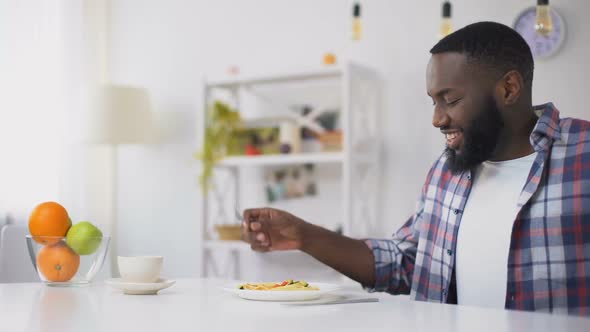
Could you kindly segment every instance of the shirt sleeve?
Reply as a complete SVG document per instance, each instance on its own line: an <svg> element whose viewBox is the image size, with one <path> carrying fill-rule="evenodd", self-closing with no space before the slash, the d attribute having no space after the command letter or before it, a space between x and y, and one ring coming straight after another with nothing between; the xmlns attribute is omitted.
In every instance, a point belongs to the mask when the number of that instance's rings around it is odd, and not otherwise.
<svg viewBox="0 0 590 332"><path fill-rule="evenodd" d="M369 287L365 285L365 289L371 292L382 291L394 294L409 294L411 287L419 236L419 226L424 208L424 201L426 184L423 189L422 194L416 206L416 211L414 215L410 217L398 231L394 233L391 239L366 239L365 243L372 251L374 257L375 279L375 285Z"/></svg>

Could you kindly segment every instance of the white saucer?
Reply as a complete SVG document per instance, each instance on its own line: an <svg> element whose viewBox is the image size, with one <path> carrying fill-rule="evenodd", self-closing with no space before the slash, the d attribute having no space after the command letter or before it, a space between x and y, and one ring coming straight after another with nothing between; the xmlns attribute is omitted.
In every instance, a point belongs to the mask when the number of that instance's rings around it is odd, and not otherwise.
<svg viewBox="0 0 590 332"><path fill-rule="evenodd" d="M121 279L123 278L112 278L105 280L105 284L106 284L115 288L123 290L124 294L133 295L155 295L161 290L169 287L173 285L176 281L172 280L160 279L156 282L152 283L140 283L126 282Z"/></svg>

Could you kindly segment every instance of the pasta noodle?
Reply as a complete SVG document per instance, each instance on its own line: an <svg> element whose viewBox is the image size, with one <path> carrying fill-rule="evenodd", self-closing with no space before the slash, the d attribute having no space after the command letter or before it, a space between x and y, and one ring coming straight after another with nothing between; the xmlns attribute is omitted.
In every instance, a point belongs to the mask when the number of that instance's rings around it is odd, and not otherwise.
<svg viewBox="0 0 590 332"><path fill-rule="evenodd" d="M319 288L310 286L306 281L300 281L286 280L280 283L271 282L259 283L247 283L239 285L239 289L244 290L254 290L277 291L296 291L315 290L319 290Z"/></svg>

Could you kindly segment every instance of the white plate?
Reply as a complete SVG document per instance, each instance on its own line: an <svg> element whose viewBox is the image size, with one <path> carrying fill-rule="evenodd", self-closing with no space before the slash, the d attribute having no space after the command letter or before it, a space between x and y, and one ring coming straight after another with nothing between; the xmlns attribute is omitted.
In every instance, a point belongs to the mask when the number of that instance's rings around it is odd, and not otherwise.
<svg viewBox="0 0 590 332"><path fill-rule="evenodd" d="M324 294L335 291L340 289L340 286L333 284L314 282L308 282L311 286L319 288L319 290L286 291L255 290L241 290L238 283L229 285L228 285L222 289L225 291L233 293L244 299L264 301L299 301L314 300L319 298Z"/></svg>
<svg viewBox="0 0 590 332"><path fill-rule="evenodd" d="M126 282L119 278L112 278L104 281L106 284L113 287L117 289L123 290L124 294L135 295L155 295L159 291L166 288L171 286L176 282L173 280L159 279L158 282L152 283L140 283Z"/></svg>

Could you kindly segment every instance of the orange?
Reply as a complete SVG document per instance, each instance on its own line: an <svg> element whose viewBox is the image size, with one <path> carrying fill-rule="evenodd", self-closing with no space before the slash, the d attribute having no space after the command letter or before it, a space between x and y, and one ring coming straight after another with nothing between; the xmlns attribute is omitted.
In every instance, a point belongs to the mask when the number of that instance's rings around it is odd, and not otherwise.
<svg viewBox="0 0 590 332"><path fill-rule="evenodd" d="M66 236L67 232L71 225L71 221L65 208L61 205L55 202L45 202L36 206L29 217L29 230L36 242L47 245L59 242L61 239L42 238L45 237L62 237Z"/></svg>
<svg viewBox="0 0 590 332"><path fill-rule="evenodd" d="M80 257L66 245L62 242L52 245L43 247L37 256L37 266L42 275L49 281L58 282L63 282L68 281L77 273L80 263Z"/></svg>

